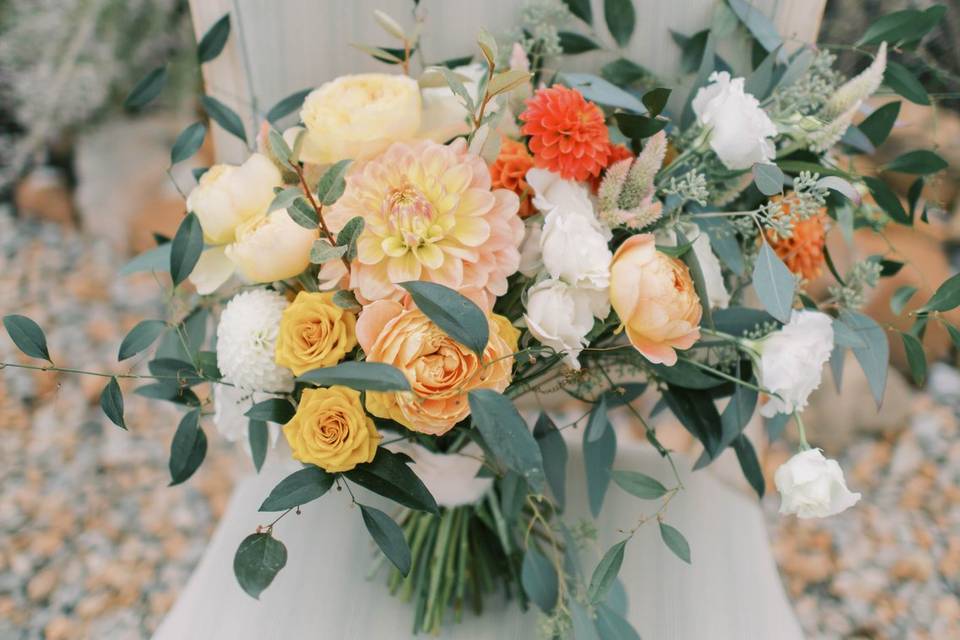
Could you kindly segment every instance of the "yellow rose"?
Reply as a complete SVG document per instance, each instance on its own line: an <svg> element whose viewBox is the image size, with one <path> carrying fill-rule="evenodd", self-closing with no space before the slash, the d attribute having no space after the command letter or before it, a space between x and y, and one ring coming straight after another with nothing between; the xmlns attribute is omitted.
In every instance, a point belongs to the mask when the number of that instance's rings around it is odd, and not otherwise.
<svg viewBox="0 0 960 640"><path fill-rule="evenodd" d="M518 332L506 319L492 314L489 322L490 336L482 360L472 351L452 339L408 300L404 304L391 300L380 300L365 307L357 322L357 337L368 361L388 363L400 369L410 382L412 392L366 392L367 409L377 417L389 418L413 430L433 435L441 435L469 415L468 392L474 389L487 388L502 392L509 385Z"/></svg>
<svg viewBox="0 0 960 640"><path fill-rule="evenodd" d="M303 390L295 416L283 428L283 433L293 453L293 458L304 463L313 464L331 473L347 471L362 463L370 462L374 459L380 438L373 421L364 411L359 392L342 386L333 386L328 388L308 389Z"/></svg>
<svg viewBox="0 0 960 640"><path fill-rule="evenodd" d="M307 131L299 158L307 163L328 164L344 159L365 159L378 154L394 142L414 138L419 130L421 121L421 98L418 83L407 76L371 73L343 76L322 85L306 97L300 115Z"/></svg>
<svg viewBox="0 0 960 640"><path fill-rule="evenodd" d="M237 227L248 220L264 213L275 196L273 187L282 185L281 173L266 156L254 153L240 166L220 164L212 166L200 179L198 184L188 195L186 203L187 209L195 213L199 219L207 244L225 244L233 241Z"/></svg>
<svg viewBox="0 0 960 640"><path fill-rule="evenodd" d="M618 314L632 345L645 357L653 363L662 363L672 367L677 361L676 349L689 349L700 337L699 325L702 311L688 268L683 262L657 251L653 234L638 234L625 241L613 256L610 271L610 294L611 304Z"/></svg>
<svg viewBox="0 0 960 640"><path fill-rule="evenodd" d="M332 303L333 293L314 293L301 291L282 314L276 346L276 363L291 370L298 376L313 369L335 365L358 344L355 333L356 315Z"/></svg>
<svg viewBox="0 0 960 640"><path fill-rule="evenodd" d="M264 283L295 277L304 271L309 265L310 252L314 242L318 237L318 231L304 228L292 220L286 210L278 210L269 214L252 219L237 228L235 242L226 247L225 254L244 278L252 283Z"/></svg>

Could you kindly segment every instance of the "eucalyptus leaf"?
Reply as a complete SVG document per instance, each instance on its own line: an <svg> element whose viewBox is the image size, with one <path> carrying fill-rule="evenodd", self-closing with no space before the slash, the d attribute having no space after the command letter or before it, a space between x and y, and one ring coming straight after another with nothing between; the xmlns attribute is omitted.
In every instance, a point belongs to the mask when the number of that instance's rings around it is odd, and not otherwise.
<svg viewBox="0 0 960 640"><path fill-rule="evenodd" d="M752 168L752 172L755 184L762 194L769 196L780 194L783 192L784 176L783 172L775 164L759 163L755 163Z"/></svg>
<svg viewBox="0 0 960 640"><path fill-rule="evenodd" d="M843 310L840 317L848 326L860 336L866 346L852 349L867 378L869 386L879 408L882 401L886 384L889 359L889 345L884 330L871 318L859 312Z"/></svg>
<svg viewBox="0 0 960 640"><path fill-rule="evenodd" d="M604 0L604 16L607 27L617 43L622 47L626 47L630 40L635 28L636 16L633 0Z"/></svg>
<svg viewBox="0 0 960 640"><path fill-rule="evenodd" d="M208 62L216 58L222 51L228 39L230 31L230 14L227 13L217 20L204 35L199 42L197 49L197 57L200 64Z"/></svg>
<svg viewBox="0 0 960 640"><path fill-rule="evenodd" d="M106 416L116 425L125 430L127 429L124 419L124 403L121 391L116 377L112 377L101 393L99 401L101 408Z"/></svg>
<svg viewBox="0 0 960 640"><path fill-rule="evenodd" d="M142 108L157 97L162 90L166 82L167 75L166 64L153 69L143 78L137 83L125 99L124 106L127 110L133 110Z"/></svg>
<svg viewBox="0 0 960 640"><path fill-rule="evenodd" d="M858 126L861 132L871 141L874 146L878 146L885 142L889 135L895 123L900 111L902 103L901 101L893 101L879 107L863 120Z"/></svg>
<svg viewBox="0 0 960 640"><path fill-rule="evenodd" d="M864 176L863 180L866 184L878 205L888 214L893 221L908 226L912 224L912 218L904 209L899 198L885 182L879 178L871 176Z"/></svg>
<svg viewBox="0 0 960 640"><path fill-rule="evenodd" d="M377 391L409 391L411 387L405 375L398 369L390 364L375 362L346 361L334 366L314 369L299 376L298 381L320 386L342 385L356 390Z"/></svg>
<svg viewBox="0 0 960 640"><path fill-rule="evenodd" d="M567 31L560 31L558 35L561 49L566 55L573 55L599 49L599 45L591 39L579 33Z"/></svg>
<svg viewBox="0 0 960 640"><path fill-rule="evenodd" d="M344 176L350 164L351 160L340 160L332 165L323 175L320 180L317 187L317 198L324 205L331 205L335 203L343 193L345 189L345 181Z"/></svg>
<svg viewBox="0 0 960 640"><path fill-rule="evenodd" d="M565 506L566 490L566 468L568 457L568 453L565 441L554 423L545 412L541 412L534 428L534 436L540 449L546 481L558 507L562 510Z"/></svg>
<svg viewBox="0 0 960 640"><path fill-rule="evenodd" d="M521 583L526 594L543 612L550 613L556 605L558 594L558 576L556 570L551 562L531 544L524 554L521 570Z"/></svg>
<svg viewBox="0 0 960 640"><path fill-rule="evenodd" d="M771 52L782 46L783 42L775 25L755 4L746 0L727 0L730 7L751 34L766 50Z"/></svg>
<svg viewBox="0 0 960 640"><path fill-rule="evenodd" d="M274 487L259 508L260 512L270 512L283 511L306 504L326 494L333 485L335 476L315 466L311 465L290 474Z"/></svg>
<svg viewBox="0 0 960 640"><path fill-rule="evenodd" d="M587 439L585 431L583 442L583 453L585 469L588 499L590 510L594 517L599 516L611 477L611 468L616 452L617 444L615 431L612 427L604 430L602 436L597 440L592 442Z"/></svg>
<svg viewBox="0 0 960 640"><path fill-rule="evenodd" d="M207 442L205 434L199 425L200 409L196 407L183 416L178 426L171 444L169 463L169 469L171 476L171 486L179 484L187 480L199 467L205 456L207 448Z"/></svg>
<svg viewBox="0 0 960 640"><path fill-rule="evenodd" d="M741 433L733 442L732 444L742 471L746 479L757 494L759 498L762 498L765 492L765 482L762 469L753 446L747 437Z"/></svg>
<svg viewBox="0 0 960 640"><path fill-rule="evenodd" d="M247 141L244 126L242 121L235 111L219 100L209 95L205 95L200 98L201 104L209 117L222 127L226 131L246 143Z"/></svg>
<svg viewBox="0 0 960 640"><path fill-rule="evenodd" d="M198 151L202 144L207 130L206 125L200 122L196 122L185 128L178 136L171 150L171 165L181 162L191 157Z"/></svg>
<svg viewBox="0 0 960 640"><path fill-rule="evenodd" d="M888 60L884 76L884 83L898 94L914 103L926 106L930 104L930 98L926 90L917 78L906 67L892 60Z"/></svg>
<svg viewBox="0 0 960 640"><path fill-rule="evenodd" d="M286 209L289 210L298 199L303 199L303 192L300 187L288 187L277 192L268 208L268 213L278 210Z"/></svg>
<svg viewBox="0 0 960 640"><path fill-rule="evenodd" d="M269 435L269 429L266 421L256 420L249 420L248 425L248 441L250 448L252 461L257 472L261 470L266 457Z"/></svg>
<svg viewBox="0 0 960 640"><path fill-rule="evenodd" d="M625 109L635 113L642 114L646 112L646 108L640 100L633 95L602 78L591 74L583 73L568 73L558 74L557 81L579 91L586 99L609 107Z"/></svg>
<svg viewBox="0 0 960 640"><path fill-rule="evenodd" d="M612 477L615 483L625 491L636 497L643 499L658 499L667 493L666 487L656 479L648 475L639 472L622 470L613 470Z"/></svg>
<svg viewBox="0 0 960 640"><path fill-rule="evenodd" d="M630 538L628 538L613 545L604 555L593 572L587 592L587 598L593 606L601 603L606 597L621 568L624 556L625 547Z"/></svg>
<svg viewBox="0 0 960 640"><path fill-rule="evenodd" d="M137 272L154 272L158 271L165 272L169 271L171 247L171 243L167 242L138 255L125 264L119 271L120 277L125 277Z"/></svg>
<svg viewBox="0 0 960 640"><path fill-rule="evenodd" d="M933 311L942 312L949 311L960 305L960 273L953 276L941 284L927 303L922 307L921 311Z"/></svg>
<svg viewBox="0 0 960 640"><path fill-rule="evenodd" d="M364 219L360 216L356 216L348 220L336 237L337 246L346 248L346 256L348 260L354 260L357 255L357 243L359 238L363 231L365 224Z"/></svg>
<svg viewBox="0 0 960 640"><path fill-rule="evenodd" d="M468 397L473 424L477 427L485 443L501 466L516 473L525 479L534 491L542 491L544 476L543 461L539 446L518 411L509 398L491 389L477 389L469 392Z"/></svg>
<svg viewBox="0 0 960 640"><path fill-rule="evenodd" d="M901 337L913 379L918 386L922 387L926 380L927 374L927 368L926 355L924 351L922 343L919 338L909 333L900 332Z"/></svg>
<svg viewBox="0 0 960 640"><path fill-rule="evenodd" d="M435 500L423 483L407 465L407 458L380 446L373 461L369 463L362 463L343 475L351 481L375 493L409 508L436 514L440 512Z"/></svg>
<svg viewBox="0 0 960 640"><path fill-rule="evenodd" d="M305 98L313 89L304 89L291 94L280 100L266 113L266 120L272 124L276 124L279 120L299 109L303 103Z"/></svg>
<svg viewBox="0 0 960 640"><path fill-rule="evenodd" d="M450 337L473 351L482 358L489 339L489 325L486 315L474 302L446 286L426 281L408 281L399 284L409 293L417 307L433 322Z"/></svg>
<svg viewBox="0 0 960 640"><path fill-rule="evenodd" d="M598 401L591 410L588 420L585 433L585 438L590 442L594 442L600 439L603 435L606 429L612 428L607 413L606 397L602 394Z"/></svg>
<svg viewBox="0 0 960 640"><path fill-rule="evenodd" d="M924 175L935 173L944 169L948 166L947 162L935 152L924 149L906 152L899 156L885 166L884 169L887 171Z"/></svg>
<svg viewBox="0 0 960 640"><path fill-rule="evenodd" d="M170 258L169 267L174 286L177 286L187 279L198 262L203 249L203 232L199 220L195 214L191 212L184 217L170 245Z"/></svg>
<svg viewBox="0 0 960 640"><path fill-rule="evenodd" d="M573 15L579 18L589 25L592 25L593 19L592 9L590 0L563 0Z"/></svg>
<svg viewBox="0 0 960 640"><path fill-rule="evenodd" d="M905 285L898 288L890 298L890 307L895 315L900 315L908 302L917 291L917 287L909 285Z"/></svg>
<svg viewBox="0 0 960 640"><path fill-rule="evenodd" d="M755 264L752 278L754 287L763 306L773 317L784 323L789 322L796 288L796 281L795 277L767 243L763 241Z"/></svg>
<svg viewBox="0 0 960 640"><path fill-rule="evenodd" d="M253 598L258 599L260 595L272 582L278 572L287 564L287 551L283 543L273 538L271 532L266 533L255 533L248 536L241 542L234 557L233 566L234 573L242 589Z"/></svg>
<svg viewBox="0 0 960 640"><path fill-rule="evenodd" d="M243 414L251 420L259 420L281 424L285 424L291 420L295 414L295 408L288 400L280 398L271 398L254 404Z"/></svg>
<svg viewBox="0 0 960 640"><path fill-rule="evenodd" d="M659 522L659 528L662 540L671 551L680 559L689 564L691 563L691 557L689 544L681 532L674 527L664 522Z"/></svg>
<svg viewBox="0 0 960 640"><path fill-rule="evenodd" d="M369 533L383 553L404 577L409 574L412 562L411 557L411 552L403 532L393 519L381 510L365 505L360 504L362 518Z"/></svg>
<svg viewBox="0 0 960 640"><path fill-rule="evenodd" d="M3 316L3 324L10 338L21 352L30 357L42 359L52 363L50 357L44 332L36 322L26 316L15 314Z"/></svg>
<svg viewBox="0 0 960 640"><path fill-rule="evenodd" d="M331 260L342 258L347 252L349 246L331 246L327 240L321 239L317 239L312 246L310 256L310 262L314 264L323 264Z"/></svg>
<svg viewBox="0 0 960 640"><path fill-rule="evenodd" d="M312 205L303 198L295 198L286 210L290 218L301 227L311 230L315 230L319 225L319 217Z"/></svg>
<svg viewBox="0 0 960 640"><path fill-rule="evenodd" d="M125 336L119 348L118 357L118 361L122 361L134 356L150 347L156 340L166 327L166 322L159 320L151 320L147 319L140 322L131 329L129 333Z"/></svg>

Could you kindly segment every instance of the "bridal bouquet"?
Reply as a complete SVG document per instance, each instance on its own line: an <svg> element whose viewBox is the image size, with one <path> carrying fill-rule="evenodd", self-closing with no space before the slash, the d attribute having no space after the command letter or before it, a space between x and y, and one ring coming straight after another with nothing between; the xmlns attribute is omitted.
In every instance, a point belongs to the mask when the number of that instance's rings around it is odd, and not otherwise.
<svg viewBox="0 0 960 640"><path fill-rule="evenodd" d="M172 485L188 480L204 460L210 421L229 439L243 439L258 470L273 442L282 436L302 468L283 480L262 500L265 523L240 542L233 565L239 585L256 599L288 561L280 520L336 487L347 495L379 549L391 591L412 602L413 630L433 632L495 591L542 610L546 637L633 638L616 577L633 534L643 524L658 527L665 545L687 563L696 552L670 523L669 502L682 488L679 475L667 485L637 469L613 468L618 441L607 412L628 410L658 453L674 462L636 401L645 391L659 395L654 411L670 411L702 445L699 469L731 447L756 494L766 491L758 456L742 429L758 410L774 438L794 417L801 450L774 475L784 512L812 518L835 514L857 503L838 465L806 442L800 416L828 361L838 376L849 350L864 371L878 403L884 391L890 330L858 311L869 288L904 265L876 254L839 274L824 244L827 228L875 230L927 216L921 196L926 179L946 165L932 150L909 151L882 168L881 175L859 175L850 159L885 142L901 105L894 100L871 112L865 101L883 86L913 102L930 102L922 84L891 56L916 44L942 17L942 7L893 13L876 22L856 46L869 62L857 77L842 78L828 49L786 47L767 19L740 0L719 3L710 30L676 38L693 77L688 96L674 95L636 62L620 56L595 75L563 71L565 57L600 48L595 32L605 27L622 48L633 35L635 12L629 0L608 0L602 26L584 1L528 6L517 33L499 40L481 30L477 57L427 64L417 25L411 32L379 11L375 16L396 47L358 46L396 71L342 76L280 102L267 116L244 163L199 170L177 233L123 269L169 274L170 317L141 321L120 343L119 360L126 361L160 343L144 374L111 373L100 402L109 420L126 429L120 379L150 378L135 394L179 404L185 412L172 437L169 465ZM599 514L610 482L656 507L592 566L580 564L593 524L564 520L567 450L563 430L580 429L590 511ZM960 303L960 279L953 277L914 313L914 328L900 335L917 382L924 378L923 329ZM529 426L513 400L553 392L565 393L589 407L578 419L560 425L545 411ZM50 361L44 334L30 319L11 314L3 324L25 355ZM715 52L719 40L746 37L754 46L753 64L730 65ZM205 95L206 113L225 130L247 140L242 120L225 104ZM207 133L202 122L183 131L172 150L173 163L191 157ZM216 56L230 33L227 16L199 44L201 63ZM889 172L918 176L904 205L882 178ZM136 87L127 102L141 107L161 89L156 72ZM826 295L812 298L806 286L827 272L834 282ZM892 297L898 313L916 291L906 288ZM296 111L299 123L281 130L275 123Z"/></svg>

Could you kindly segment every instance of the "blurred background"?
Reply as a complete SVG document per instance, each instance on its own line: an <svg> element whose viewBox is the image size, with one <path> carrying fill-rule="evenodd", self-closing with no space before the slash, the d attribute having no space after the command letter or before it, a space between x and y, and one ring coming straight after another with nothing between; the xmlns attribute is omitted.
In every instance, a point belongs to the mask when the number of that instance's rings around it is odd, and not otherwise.
<svg viewBox="0 0 960 640"><path fill-rule="evenodd" d="M172 236L184 212L182 195L195 184L190 169L214 163L209 140L195 157L167 174L171 144L183 127L203 116L197 104L202 88L190 11L186 0L0 0L0 314L25 313L45 328L55 360L93 370L114 371L119 340L138 320L161 313L160 286L148 274L118 280L115 270L133 255L153 246L155 233ZM0 638L144 638L150 635L183 587L226 503L234 478L251 470L249 459L220 438L212 438L207 462L186 485L166 488L168 446L177 414L173 408L126 393L128 433L107 422L97 405L103 379L6 369L0 376ZM852 489L864 493L861 504L841 516L812 522L777 516L778 496L765 497L770 536L788 594L810 638L960 638L960 385L956 346L938 325L924 340L932 364L925 388L917 388L902 372L905 362L898 339L890 341L895 357L882 412L875 412L858 367L846 366L841 397L828 375L806 415L810 440L841 461ZM960 0L946 0L947 17L907 60L937 98L931 108L905 102L890 140L865 165L881 163L910 148L932 146L952 165L925 192L931 223L891 230L889 239L908 266L873 292L866 311L884 323L896 323L889 306L891 293L904 284L919 287L918 302L960 267L960 100ZM826 44L852 43L878 16L907 7L924 8L934 3L887 0L828 0L819 39ZM167 88L151 108L129 114L121 105L130 88L162 59L170 62ZM781 441L771 443L763 458L769 473L791 453L792 428ZM856 236L855 249L866 254L886 251L873 238ZM864 59L839 48L840 63L852 75ZM0 362L23 359L5 336L0 339ZM688 445L679 431L672 439L678 449ZM832 237L840 261L843 241Z"/></svg>

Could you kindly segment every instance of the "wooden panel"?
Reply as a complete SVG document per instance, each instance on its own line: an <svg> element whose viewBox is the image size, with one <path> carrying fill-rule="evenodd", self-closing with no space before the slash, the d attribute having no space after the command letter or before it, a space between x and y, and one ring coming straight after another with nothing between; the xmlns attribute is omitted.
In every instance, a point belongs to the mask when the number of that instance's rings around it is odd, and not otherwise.
<svg viewBox="0 0 960 640"><path fill-rule="evenodd" d="M208 92L236 110L245 120L249 138L253 139L255 125L274 102L295 91L312 87L343 73L392 69L349 46L353 42L390 46L390 39L371 18L373 9L382 9L406 26L413 24L412 0L285 0L276 3L265 0L190 0L196 33L199 38L218 18L228 11L232 13L233 31L223 54L203 69ZM669 86L678 86L677 69L680 51L670 38L669 30L690 34L708 26L717 0L636 0L637 28L626 51L619 52L603 24L603 0L592 0L596 27L591 35L603 44L606 50L570 58L564 65L569 69L595 71L604 63L622 54L661 75ZM517 0L422 0L420 6L426 17L423 59L432 62L474 53L476 34L481 26L495 34L510 31L520 6ZM751 0L756 9L771 16L792 47L815 39L826 0ZM235 162L244 158L244 146L216 127L215 136L219 159ZM721 50L732 64L745 59L744 43L735 38L722 44Z"/></svg>

